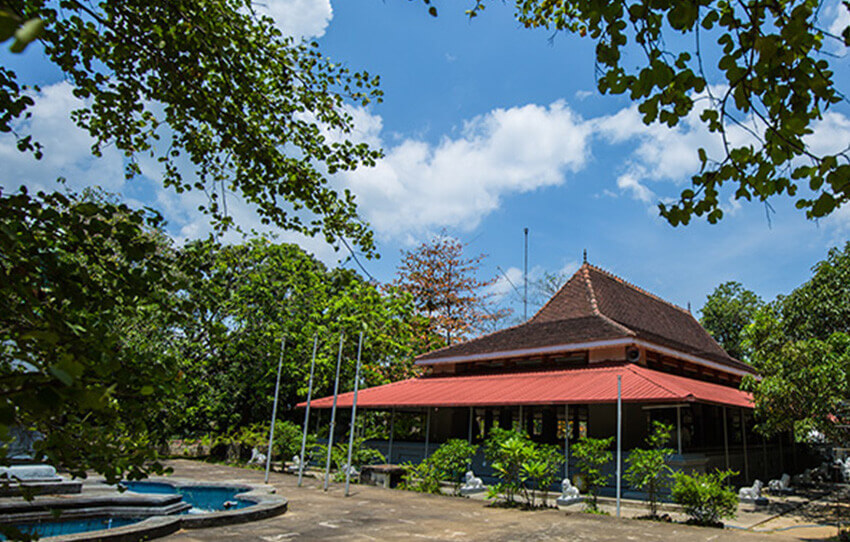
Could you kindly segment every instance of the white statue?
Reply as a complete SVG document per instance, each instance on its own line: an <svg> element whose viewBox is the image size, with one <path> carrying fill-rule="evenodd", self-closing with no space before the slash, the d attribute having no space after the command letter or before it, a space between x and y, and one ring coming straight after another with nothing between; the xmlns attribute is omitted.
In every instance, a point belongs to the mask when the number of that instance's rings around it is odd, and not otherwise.
<svg viewBox="0 0 850 542"><path fill-rule="evenodd" d="M464 485L460 489L461 495L466 495L483 492L486 488L481 479L475 476L473 471L471 470L466 472Z"/></svg>
<svg viewBox="0 0 850 542"><path fill-rule="evenodd" d="M294 473L299 471L301 464L299 455L293 455L290 461L289 465L287 465L286 470L287 472Z"/></svg>
<svg viewBox="0 0 850 542"><path fill-rule="evenodd" d="M761 491L763 487L763 483L759 479L756 479L751 487L743 487L739 489L739 500L742 502L755 503L757 499L761 499Z"/></svg>
<svg viewBox="0 0 850 542"><path fill-rule="evenodd" d="M252 451L252 455L247 464L263 464L266 462L267 456L259 451L258 447L253 447Z"/></svg>
<svg viewBox="0 0 850 542"><path fill-rule="evenodd" d="M569 478L563 478L561 486L562 490L560 495L557 499L557 504L561 506L565 506L582 501L579 490L574 486L572 484Z"/></svg>
<svg viewBox="0 0 850 542"><path fill-rule="evenodd" d="M773 493L777 494L790 492L791 488L790 484L791 478L789 474L783 474L780 479L770 480L768 484L768 489Z"/></svg>

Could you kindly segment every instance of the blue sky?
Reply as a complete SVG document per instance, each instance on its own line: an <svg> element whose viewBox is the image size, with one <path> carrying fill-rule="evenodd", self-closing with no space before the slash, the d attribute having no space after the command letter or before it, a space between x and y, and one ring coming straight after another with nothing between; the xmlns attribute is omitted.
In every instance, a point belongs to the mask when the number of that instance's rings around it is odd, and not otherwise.
<svg viewBox="0 0 850 542"><path fill-rule="evenodd" d="M392 280L400 253L444 228L468 244L470 253L487 253L482 278L507 274L518 287L522 283L522 228L529 227L529 263L531 279L543 272L574 271L585 248L590 261L679 305L699 308L710 291L722 281L737 280L769 300L808 279L811 266L825 256L829 247L845 243L850 231L850 208L817 223L808 221L787 200L775 199L769 221L763 204L724 202L727 215L717 226L696 220L686 227L672 228L656 215L657 201L677 196L697 167L696 147L717 145L695 120L673 130L643 127L631 103L623 97L601 96L595 90L592 42L575 37L523 29L513 18L511 6L493 1L479 18L468 20L461 4L439 2L440 16L432 19L418 0L269 0L268 11L288 33L316 37L324 53L354 69L381 74L384 103L353 110L357 123L356 136L383 147L387 157L377 166L333 179L335 186L350 188L358 198L362 213L375 230L382 259L363 263L378 280ZM73 186L97 183L134 201L161 209L178 240L206 234L206 218L195 211L200 195L177 196L159 187L154 166L142 164L151 179L123 182L120 156L107 152L100 161L89 157L87 139L66 119L75 102L61 78L32 47L22 59L2 54L4 64L12 63L26 80L44 85L30 128L48 147L46 162L37 165L16 155L8 138L0 140L0 149L12 178L34 187L49 186L56 176L65 175ZM818 127L813 145L850 142L850 109L839 105ZM304 240L285 232L280 239L298 241L331 265L346 255L334 253L319 240ZM825 26L850 24L850 17L835 4L823 10ZM522 313L511 286L502 278L491 290ZM234 219L250 227L259 223L249 209L234 204ZM839 87L847 89L848 70L838 71Z"/></svg>

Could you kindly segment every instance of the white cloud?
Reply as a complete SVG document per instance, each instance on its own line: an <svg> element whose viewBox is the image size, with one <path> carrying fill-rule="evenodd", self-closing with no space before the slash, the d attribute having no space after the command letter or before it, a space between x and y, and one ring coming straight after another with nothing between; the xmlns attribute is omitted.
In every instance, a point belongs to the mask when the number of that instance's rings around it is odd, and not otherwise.
<svg viewBox="0 0 850 542"><path fill-rule="evenodd" d="M469 230L477 226L482 218L499 207L501 200L507 196L565 183L567 173L580 170L586 163L591 126L560 100L547 107L533 105L495 110L464 123L458 138L444 137L437 145L414 139L407 139L390 148L385 147L386 156L373 168L365 168L342 175L338 181L357 195L361 213L378 232L388 237L401 238L412 232L425 232L430 228L446 226ZM367 123L365 135L373 137L381 124L373 120Z"/></svg>
<svg viewBox="0 0 850 542"><path fill-rule="evenodd" d="M323 36L333 16L333 11L330 0L263 0L254 4L255 9L261 14L270 16L285 35L301 38L317 38Z"/></svg>
<svg viewBox="0 0 850 542"><path fill-rule="evenodd" d="M634 199L647 203L655 198L654 193L639 181L642 172L637 168L618 177L616 182L618 187L625 192L629 192Z"/></svg>
<svg viewBox="0 0 850 542"><path fill-rule="evenodd" d="M94 158L91 153L93 139L83 130L77 127L70 117L71 111L83 107L83 101L73 96L71 85L65 81L43 87L40 93L31 93L35 103L30 109L32 116L16 125L16 130L22 135L32 135L34 140L42 144L44 156L41 160L36 160L31 153L22 152L17 149L15 136L11 134L0 135L0 157L4 170L4 189L12 191L17 190L22 184L33 190L57 190L56 180L60 177L67 178L67 187L76 190L95 185L100 186L109 191L118 191L124 184L123 161L122 154L113 147L105 147L100 158Z"/></svg>
<svg viewBox="0 0 850 542"><path fill-rule="evenodd" d="M831 7L827 8L824 12L828 18L830 18L828 30L831 35L841 37L843 32L850 24L850 8L842 4L842 2L835 2ZM844 44L834 40L830 40L835 50L841 50L845 49Z"/></svg>

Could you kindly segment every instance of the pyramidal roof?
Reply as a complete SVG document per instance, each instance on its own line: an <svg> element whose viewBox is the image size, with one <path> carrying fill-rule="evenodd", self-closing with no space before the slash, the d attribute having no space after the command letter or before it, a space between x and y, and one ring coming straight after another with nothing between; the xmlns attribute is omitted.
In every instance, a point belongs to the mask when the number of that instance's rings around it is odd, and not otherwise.
<svg viewBox="0 0 850 542"><path fill-rule="evenodd" d="M419 356L416 361L423 364L480 359L495 359L515 351L519 355L523 352L555 353L567 346L619 339L641 340L751 373L750 366L729 356L688 311L670 303L600 268L584 263L579 269L549 301L528 321L516 326Z"/></svg>

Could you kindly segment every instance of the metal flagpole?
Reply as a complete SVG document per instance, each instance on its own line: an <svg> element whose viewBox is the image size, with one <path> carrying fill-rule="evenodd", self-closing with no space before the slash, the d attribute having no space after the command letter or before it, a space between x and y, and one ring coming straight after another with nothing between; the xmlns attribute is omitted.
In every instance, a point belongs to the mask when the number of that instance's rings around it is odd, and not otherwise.
<svg viewBox="0 0 850 542"><path fill-rule="evenodd" d="M621 460L622 444L621 440L622 426L622 409L621 382L622 376L618 374L617 379L617 442L616 459L617 463L616 468L616 481L617 485L616 490L616 514L619 519L620 516L621 484Z"/></svg>
<svg viewBox="0 0 850 542"><path fill-rule="evenodd" d="M343 347L344 333L341 331L337 365L336 370L334 390L334 396L332 405L331 418L329 429L329 437L327 445L327 454L324 484L324 491L327 491L329 486L329 474L335 424L335 417L337 404L339 380L341 361Z"/></svg>
<svg viewBox="0 0 850 542"><path fill-rule="evenodd" d="M351 464L356 418L358 390L359 390L359 379L361 363L361 355L363 340L363 333L361 330L359 337L358 349L354 387L354 391L349 432L350 434L346 470L345 496L349 496L350 475L352 466Z"/></svg>
<svg viewBox="0 0 850 542"><path fill-rule="evenodd" d="M524 272L523 270L524 282L523 307L523 321L527 321L528 291L528 234L529 230L526 226L524 229Z"/></svg>
<svg viewBox="0 0 850 542"><path fill-rule="evenodd" d="M315 367L315 363L317 354L318 334L314 335L314 347L313 349L307 398L302 441L299 459L298 487L301 487L305 460L306 442L307 440L310 409Z"/></svg>
<svg viewBox="0 0 850 542"><path fill-rule="evenodd" d="M268 447L267 452L265 476L265 483L268 483L269 478L272 455L274 432L279 394L280 379L282 367L282 363L285 347L285 336L282 340L276 383L271 422Z"/></svg>

